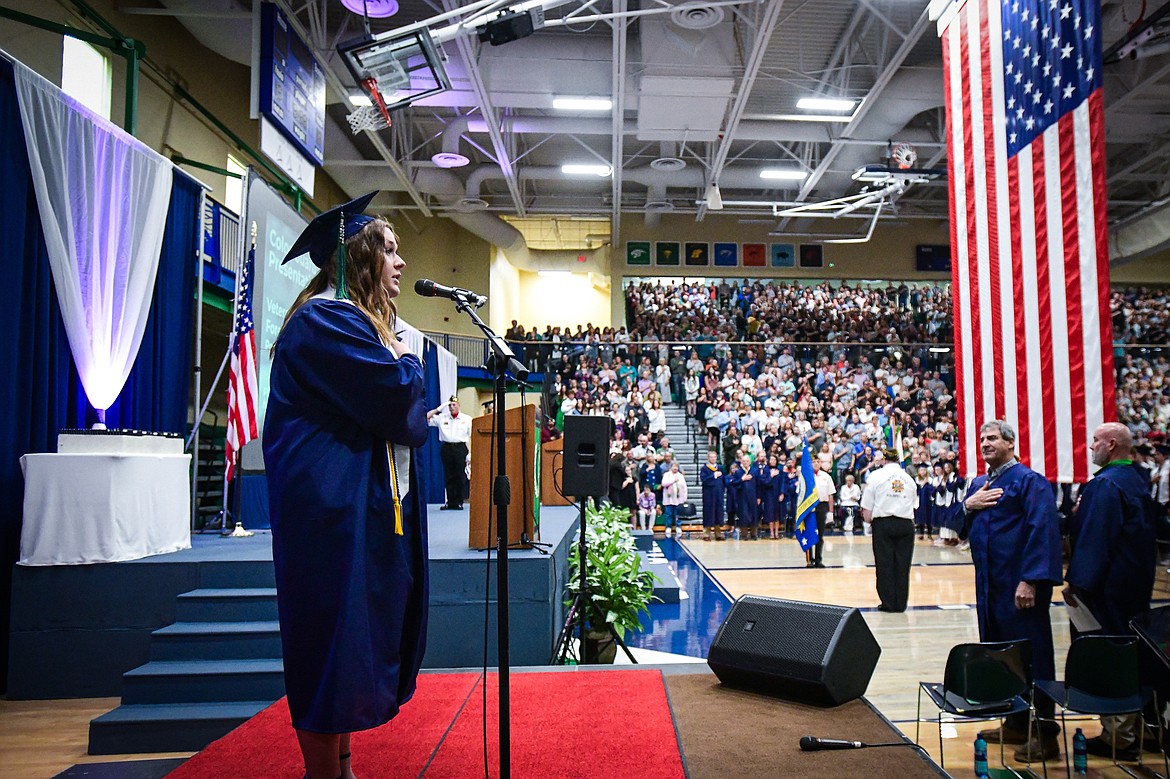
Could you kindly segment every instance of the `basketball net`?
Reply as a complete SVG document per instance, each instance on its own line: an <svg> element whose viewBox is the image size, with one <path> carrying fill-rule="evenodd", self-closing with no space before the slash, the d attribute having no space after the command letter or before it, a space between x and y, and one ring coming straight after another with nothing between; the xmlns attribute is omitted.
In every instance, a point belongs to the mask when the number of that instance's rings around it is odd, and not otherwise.
<svg viewBox="0 0 1170 779"><path fill-rule="evenodd" d="M390 127L392 123L384 101L378 88L376 79L370 78L363 81L362 85L371 96L371 105L358 107L347 116L353 135L366 130L374 132Z"/></svg>

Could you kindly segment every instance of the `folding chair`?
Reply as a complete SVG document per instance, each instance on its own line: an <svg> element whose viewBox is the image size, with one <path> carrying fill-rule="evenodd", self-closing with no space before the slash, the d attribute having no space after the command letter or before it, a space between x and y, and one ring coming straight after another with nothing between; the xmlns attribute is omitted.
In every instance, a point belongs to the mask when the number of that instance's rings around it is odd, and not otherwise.
<svg viewBox="0 0 1170 779"><path fill-rule="evenodd" d="M952 648L947 659L943 683L920 682L919 688L915 743L919 742L921 720L922 694L926 694L938 710L937 721L940 749L940 765L945 771L945 757L942 733L943 714L971 720L989 720L1031 711L1031 704L1023 697L1031 690L1031 657L1030 640L1003 642L961 644ZM1003 768L1018 776L1016 772L1006 765L1002 736L1000 742L1000 762ZM1031 736L1032 717L1029 716L1029 740Z"/></svg>
<svg viewBox="0 0 1170 779"><path fill-rule="evenodd" d="M1069 711L1100 716L1138 715L1140 724L1137 734L1138 764L1142 764L1142 742L1145 730L1143 707L1152 695L1151 690L1143 688L1140 681L1138 639L1133 636L1088 635L1079 638L1071 644L1066 660L1064 682L1040 680L1034 682L1035 692L1052 700L1059 705L1065 750L1066 769L1069 763L1068 736L1065 713ZM1139 775L1117 762L1115 733L1113 745L1113 764L1133 777ZM1170 776L1170 766L1163 752L1165 768ZM1161 726L1159 717L1159 743L1161 743ZM1047 777L1046 762L1043 769Z"/></svg>

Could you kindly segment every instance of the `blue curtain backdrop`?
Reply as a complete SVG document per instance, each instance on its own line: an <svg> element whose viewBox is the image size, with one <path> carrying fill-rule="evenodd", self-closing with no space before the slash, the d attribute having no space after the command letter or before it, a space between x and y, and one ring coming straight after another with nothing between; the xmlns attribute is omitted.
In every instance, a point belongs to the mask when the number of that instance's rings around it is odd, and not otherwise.
<svg viewBox="0 0 1170 779"><path fill-rule="evenodd" d="M445 503L444 472L440 456L440 445L437 428L431 428L427 441L421 450L423 482L421 486L426 503ZM439 407L445 400L440 394L437 348L433 342L425 339L422 356L425 370L425 382L427 410Z"/></svg>
<svg viewBox="0 0 1170 779"><path fill-rule="evenodd" d="M12 567L18 557L24 483L18 459L24 454L55 451L57 430L84 425L86 403L70 352L53 284L30 172L11 63L0 58L0 255L3 259L4 284L0 284L0 352L0 405L6 420L0 427L0 624L5 630L0 642L0 691L6 690L8 659L7 627L9 623ZM191 367L193 293L195 276L194 249L198 227L198 187L184 175L176 175L155 295L139 360L115 406L117 416L109 417L111 426L182 432L186 419Z"/></svg>

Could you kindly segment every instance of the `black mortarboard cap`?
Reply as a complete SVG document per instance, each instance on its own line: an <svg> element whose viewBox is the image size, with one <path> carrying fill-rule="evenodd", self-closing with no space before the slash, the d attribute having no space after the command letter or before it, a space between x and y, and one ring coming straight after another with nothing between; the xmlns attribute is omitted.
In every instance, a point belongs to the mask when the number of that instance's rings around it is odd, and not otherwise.
<svg viewBox="0 0 1170 779"><path fill-rule="evenodd" d="M373 191L332 209L321 213L313 219L297 239L282 261L283 264L307 252L315 266L322 269L336 252L339 238L341 221L344 216L344 238L351 238L375 218L363 213L378 191Z"/></svg>

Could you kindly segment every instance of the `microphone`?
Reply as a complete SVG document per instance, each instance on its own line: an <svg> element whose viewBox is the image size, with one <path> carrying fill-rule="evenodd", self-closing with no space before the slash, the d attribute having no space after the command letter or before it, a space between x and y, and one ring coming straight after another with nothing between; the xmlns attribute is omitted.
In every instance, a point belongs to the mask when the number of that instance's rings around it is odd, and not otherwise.
<svg viewBox="0 0 1170 779"><path fill-rule="evenodd" d="M863 742L821 738L810 736L804 736L800 738L799 744L801 751L843 750L841 749L860 749L866 746Z"/></svg>
<svg viewBox="0 0 1170 779"><path fill-rule="evenodd" d="M415 293L424 297L444 297L459 303L469 304L479 308L486 304L487 298L465 289L449 287L439 284L429 279L418 279L414 286Z"/></svg>

